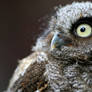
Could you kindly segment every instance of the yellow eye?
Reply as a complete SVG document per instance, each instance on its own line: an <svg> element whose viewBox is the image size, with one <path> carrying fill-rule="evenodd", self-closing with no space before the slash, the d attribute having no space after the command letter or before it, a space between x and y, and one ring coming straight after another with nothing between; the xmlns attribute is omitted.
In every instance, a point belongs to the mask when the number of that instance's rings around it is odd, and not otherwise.
<svg viewBox="0 0 92 92"><path fill-rule="evenodd" d="M86 24L82 24L80 25L79 25L76 31L78 36L83 37L87 37L91 35L92 33L92 27L90 25Z"/></svg>

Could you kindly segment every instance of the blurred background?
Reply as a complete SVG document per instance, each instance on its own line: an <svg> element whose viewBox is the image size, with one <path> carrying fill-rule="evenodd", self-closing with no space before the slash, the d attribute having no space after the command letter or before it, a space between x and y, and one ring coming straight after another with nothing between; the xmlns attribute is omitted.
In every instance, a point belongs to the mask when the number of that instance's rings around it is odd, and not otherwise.
<svg viewBox="0 0 92 92"><path fill-rule="evenodd" d="M0 1L0 92L4 92L2 91L5 90L8 85L8 83L11 77L13 72L17 65L18 64L17 61L25 57L31 53L31 49L40 33L44 32L42 31L44 30L40 28L43 23L44 25L44 21L42 20L44 17L49 15L52 10L53 12L54 7L60 5L60 4L63 5L67 4L72 3L73 0L4 0ZM76 0L74 1L87 1L85 0Z"/></svg>

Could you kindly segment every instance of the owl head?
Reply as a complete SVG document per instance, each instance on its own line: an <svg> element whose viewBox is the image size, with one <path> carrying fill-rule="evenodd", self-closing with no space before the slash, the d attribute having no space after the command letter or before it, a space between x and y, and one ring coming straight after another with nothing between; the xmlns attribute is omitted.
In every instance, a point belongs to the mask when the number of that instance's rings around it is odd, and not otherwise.
<svg viewBox="0 0 92 92"><path fill-rule="evenodd" d="M69 5L63 6L65 7L59 6L55 14L51 16L51 21L50 19L48 27L45 31L45 34L40 37L37 41L36 46L32 49L40 51L45 51L50 54L56 58L61 59L75 59L83 61L83 62L88 60L92 58L92 3L90 2L79 2L75 3L75 2Z"/></svg>

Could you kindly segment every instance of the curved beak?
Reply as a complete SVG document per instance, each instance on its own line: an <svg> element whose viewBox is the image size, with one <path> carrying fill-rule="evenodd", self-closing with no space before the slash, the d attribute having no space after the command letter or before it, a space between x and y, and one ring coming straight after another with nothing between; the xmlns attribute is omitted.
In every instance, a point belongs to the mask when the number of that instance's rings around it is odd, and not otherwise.
<svg viewBox="0 0 92 92"><path fill-rule="evenodd" d="M51 50L52 50L56 48L60 49L61 47L65 45L66 46L71 44L71 40L68 38L64 36L59 32L56 32L53 37L51 43Z"/></svg>

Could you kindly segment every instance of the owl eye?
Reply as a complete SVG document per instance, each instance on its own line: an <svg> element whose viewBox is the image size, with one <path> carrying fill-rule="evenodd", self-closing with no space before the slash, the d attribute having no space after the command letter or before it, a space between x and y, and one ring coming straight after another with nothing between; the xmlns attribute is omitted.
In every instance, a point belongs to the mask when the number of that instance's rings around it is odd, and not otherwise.
<svg viewBox="0 0 92 92"><path fill-rule="evenodd" d="M82 24L78 26L76 32L79 37L89 37L92 33L92 27L88 24Z"/></svg>

